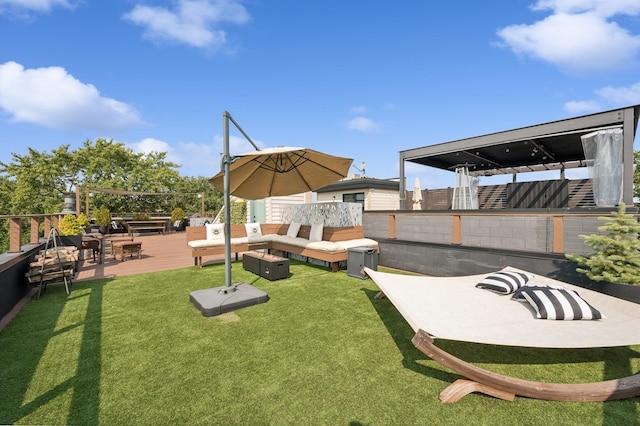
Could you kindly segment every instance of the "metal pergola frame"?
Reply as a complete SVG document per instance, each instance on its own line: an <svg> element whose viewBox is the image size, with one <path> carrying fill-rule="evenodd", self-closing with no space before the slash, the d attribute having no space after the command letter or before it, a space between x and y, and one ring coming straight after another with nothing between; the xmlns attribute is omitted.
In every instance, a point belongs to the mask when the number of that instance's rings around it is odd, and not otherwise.
<svg viewBox="0 0 640 426"><path fill-rule="evenodd" d="M452 171L458 166L463 165L467 166L471 175L484 176L551 170L562 170L579 167L587 167L580 136L599 130L614 128L620 128L624 131L623 154L623 201L628 205L633 205L633 144L640 114L640 104L618 109L480 136L406 150L399 152L400 192L400 209L406 209L406 189L405 166L406 161L440 169Z"/></svg>

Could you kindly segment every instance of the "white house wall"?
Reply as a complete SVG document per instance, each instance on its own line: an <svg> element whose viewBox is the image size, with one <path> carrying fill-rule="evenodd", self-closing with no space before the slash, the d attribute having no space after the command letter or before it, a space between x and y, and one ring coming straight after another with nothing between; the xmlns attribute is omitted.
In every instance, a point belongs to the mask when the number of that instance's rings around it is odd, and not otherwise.
<svg viewBox="0 0 640 426"><path fill-rule="evenodd" d="M283 223L283 211L287 206L303 204L311 202L311 191L306 193L279 197L271 197L265 200L266 214L266 223Z"/></svg>
<svg viewBox="0 0 640 426"><path fill-rule="evenodd" d="M365 196L365 210L395 210L399 209L399 195L397 191L392 191L381 189L374 189L360 189L345 191L324 192L318 194L317 202L342 202L343 194L350 193L364 192Z"/></svg>
<svg viewBox="0 0 640 426"><path fill-rule="evenodd" d="M264 199L265 219L265 223L283 223L283 212L288 206L312 203L315 195L311 192L304 193L286 196L271 197ZM247 221L250 222L254 212L251 212L251 202L247 200Z"/></svg>
<svg viewBox="0 0 640 426"><path fill-rule="evenodd" d="M392 191L377 189L371 189L367 197L369 199L369 203L365 210L395 210L399 209L400 204L398 191Z"/></svg>

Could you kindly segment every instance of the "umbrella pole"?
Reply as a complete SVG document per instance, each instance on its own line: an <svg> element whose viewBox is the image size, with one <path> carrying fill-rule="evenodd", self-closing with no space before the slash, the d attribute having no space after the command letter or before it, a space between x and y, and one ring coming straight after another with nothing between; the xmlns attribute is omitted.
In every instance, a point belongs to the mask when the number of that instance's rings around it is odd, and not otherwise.
<svg viewBox="0 0 640 426"><path fill-rule="evenodd" d="M223 178L225 223L225 286L196 290L190 293L190 300L203 316L214 316L253 305L267 302L269 298L267 293L245 282L231 286L231 241L230 182L230 164L232 160L229 150L229 120L233 121L228 112L223 111L223 149L222 166L224 174Z"/></svg>
<svg viewBox="0 0 640 426"><path fill-rule="evenodd" d="M223 113L223 160L222 158L224 177L223 185L224 201L224 205L225 221L224 225L225 231L225 287L231 287L231 229L230 194L230 164L231 160L230 156L229 139L229 113L225 110Z"/></svg>

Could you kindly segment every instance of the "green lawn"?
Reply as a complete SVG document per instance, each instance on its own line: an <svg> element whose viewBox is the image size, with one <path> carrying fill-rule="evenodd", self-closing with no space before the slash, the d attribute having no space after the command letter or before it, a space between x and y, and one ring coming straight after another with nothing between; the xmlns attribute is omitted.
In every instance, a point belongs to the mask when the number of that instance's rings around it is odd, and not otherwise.
<svg viewBox="0 0 640 426"><path fill-rule="evenodd" d="M0 334L0 424L33 424L134 425L138 424L305 425L558 424L569 425L638 424L638 399L603 403L570 403L541 401L518 397L512 403L472 393L455 404L441 404L437 394L458 377L418 351L410 342L413 332L387 299L373 299L378 290L373 282L292 261L290 279L270 282L245 271L235 262L233 282L247 281L269 293L269 302L215 317L204 318L189 301L190 291L224 285L224 265L220 265L75 283L68 297L61 286L50 286L40 300L32 300ZM498 347L441 341L440 345L466 360L501 373L536 380L579 382L622 377L640 370L639 347L595 350L541 350Z"/></svg>

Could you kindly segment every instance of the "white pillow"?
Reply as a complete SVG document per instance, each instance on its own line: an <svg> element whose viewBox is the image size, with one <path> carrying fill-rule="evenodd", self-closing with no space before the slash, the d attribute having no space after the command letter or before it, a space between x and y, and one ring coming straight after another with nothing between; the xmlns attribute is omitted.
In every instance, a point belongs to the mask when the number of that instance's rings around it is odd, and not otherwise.
<svg viewBox="0 0 640 426"><path fill-rule="evenodd" d="M301 226L301 223L297 222L290 222L289 227L286 235L289 237L297 237L299 230Z"/></svg>
<svg viewBox="0 0 640 426"><path fill-rule="evenodd" d="M205 224L206 230L206 240L224 240L225 236L224 231L224 224Z"/></svg>
<svg viewBox="0 0 640 426"><path fill-rule="evenodd" d="M519 272L504 270L493 273L485 278L475 286L478 288L490 290L502 294L510 294L522 287L530 280L533 278L533 275Z"/></svg>
<svg viewBox="0 0 640 426"><path fill-rule="evenodd" d="M245 223L246 232L248 239L248 240L252 240L253 238L262 236L260 223Z"/></svg>
<svg viewBox="0 0 640 426"><path fill-rule="evenodd" d="M540 319L557 320L597 320L605 318L602 313L585 301L576 291L568 289L546 286L525 286L518 290L519 294L525 298L536 311L536 317Z"/></svg>
<svg viewBox="0 0 640 426"><path fill-rule="evenodd" d="M313 224L311 227L309 239L310 242L318 241L322 241L323 229L323 223L318 223L320 224Z"/></svg>

